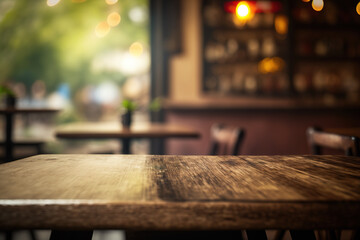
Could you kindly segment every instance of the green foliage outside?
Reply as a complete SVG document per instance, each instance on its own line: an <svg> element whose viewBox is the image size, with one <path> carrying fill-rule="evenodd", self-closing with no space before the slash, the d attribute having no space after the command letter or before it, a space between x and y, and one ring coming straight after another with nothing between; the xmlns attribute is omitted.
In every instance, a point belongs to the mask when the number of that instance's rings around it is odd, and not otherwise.
<svg viewBox="0 0 360 240"><path fill-rule="evenodd" d="M109 70L94 71L92 68L93 60L102 54L117 50L127 50L134 41L142 42L147 49L149 39L148 28L148 20L140 23L131 21L129 17L129 11L135 7L142 7L148 9L147 0L121 0L113 5L106 4L105 0L95 0L79 1L63 0L53 7L46 6L46 0L0 0L0 83L9 82L24 83L27 89L37 80L45 81L48 93L55 91L61 83L68 83L72 95L80 88L87 84L95 84L107 79L116 81L120 87L126 76L119 71ZM121 23L110 30L109 34L102 38L96 37L94 31L97 24L102 21L106 21L108 14L115 11L121 15Z"/></svg>
<svg viewBox="0 0 360 240"><path fill-rule="evenodd" d="M9 96L15 97L15 93L8 87L3 85L0 85L0 97Z"/></svg>

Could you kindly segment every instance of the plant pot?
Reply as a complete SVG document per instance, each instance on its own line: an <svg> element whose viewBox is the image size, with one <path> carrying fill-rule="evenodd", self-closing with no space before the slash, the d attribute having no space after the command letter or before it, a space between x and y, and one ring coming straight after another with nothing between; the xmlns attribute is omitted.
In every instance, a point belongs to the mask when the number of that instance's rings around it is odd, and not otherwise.
<svg viewBox="0 0 360 240"><path fill-rule="evenodd" d="M128 111L121 116L121 121L124 128L129 128L131 126L132 120L132 112L130 111Z"/></svg>
<svg viewBox="0 0 360 240"><path fill-rule="evenodd" d="M16 99L17 101L16 97L12 96L7 96L6 95L5 100L6 107L11 108L15 108L16 106Z"/></svg>

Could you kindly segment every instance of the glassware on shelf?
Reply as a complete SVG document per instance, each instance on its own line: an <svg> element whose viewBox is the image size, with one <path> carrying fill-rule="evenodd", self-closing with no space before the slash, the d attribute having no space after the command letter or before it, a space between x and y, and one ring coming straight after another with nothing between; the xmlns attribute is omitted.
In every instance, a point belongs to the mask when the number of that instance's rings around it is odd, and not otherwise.
<svg viewBox="0 0 360 240"><path fill-rule="evenodd" d="M299 93L305 93L308 89L308 84L305 75L301 73L297 73L294 77L294 84L295 90Z"/></svg>
<svg viewBox="0 0 360 240"><path fill-rule="evenodd" d="M253 75L249 75L245 77L244 82L244 89L246 92L247 93L253 94L257 92L258 90L258 82L255 76Z"/></svg>
<svg viewBox="0 0 360 240"><path fill-rule="evenodd" d="M214 62L222 60L225 56L225 47L223 44L214 42L210 42L212 43L208 43L205 47L205 59L209 62Z"/></svg>
<svg viewBox="0 0 360 240"><path fill-rule="evenodd" d="M254 59L254 58L258 57L258 56L260 52L260 44L258 39L252 38L254 39L249 39L247 42L247 52L249 57Z"/></svg>
<svg viewBox="0 0 360 240"><path fill-rule="evenodd" d="M232 89L232 80L230 76L226 75L221 75L219 78L219 90L220 94L225 94L223 95L230 93Z"/></svg>
<svg viewBox="0 0 360 240"><path fill-rule="evenodd" d="M271 37L265 37L262 42L262 48L261 50L262 56L266 57L270 57L275 55L276 53L276 45L274 39Z"/></svg>
<svg viewBox="0 0 360 240"><path fill-rule="evenodd" d="M320 39L321 40L317 40L315 44L314 51L317 56L326 56L328 53L328 45L326 40Z"/></svg>
<svg viewBox="0 0 360 240"><path fill-rule="evenodd" d="M326 84L325 79L325 72L322 70L316 70L313 75L313 83L315 91L319 92L323 92L325 89Z"/></svg>
<svg viewBox="0 0 360 240"><path fill-rule="evenodd" d="M204 14L204 21L206 25L214 27L219 26L221 23L221 21L223 14L222 10L218 3L215 1L211 1L211 3L205 6L203 14Z"/></svg>
<svg viewBox="0 0 360 240"><path fill-rule="evenodd" d="M207 79L206 77L205 86L209 91L215 91L217 89L218 83L217 79L214 77L208 77Z"/></svg>
<svg viewBox="0 0 360 240"><path fill-rule="evenodd" d="M242 92L244 89L244 73L241 71L235 71L235 73L233 75L232 84L233 88L235 91L236 92Z"/></svg>

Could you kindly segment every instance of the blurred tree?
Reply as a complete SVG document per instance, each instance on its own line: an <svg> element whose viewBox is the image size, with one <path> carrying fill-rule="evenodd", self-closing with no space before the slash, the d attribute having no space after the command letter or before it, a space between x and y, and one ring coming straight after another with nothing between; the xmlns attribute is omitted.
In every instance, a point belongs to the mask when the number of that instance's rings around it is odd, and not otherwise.
<svg viewBox="0 0 360 240"><path fill-rule="evenodd" d="M68 83L73 93L86 84L97 83L105 79L110 79L121 84L127 74L113 68L105 68L94 70L94 60L112 52L122 52L127 51L130 45L135 41L141 41L147 49L149 39L148 28L148 19L142 20L141 17L146 17L148 6L147 0L122 0L111 5L107 4L105 0L63 0L50 8L44 0L0 0L0 7L7 6L0 11L0 82L7 81L24 83L28 89L35 80L43 80L46 84L48 91L54 91L62 83ZM107 20L108 15L113 12L117 12L121 17L121 21L117 26L111 27L106 36L96 37L95 28L99 23ZM47 0L51 3L55 1Z"/></svg>

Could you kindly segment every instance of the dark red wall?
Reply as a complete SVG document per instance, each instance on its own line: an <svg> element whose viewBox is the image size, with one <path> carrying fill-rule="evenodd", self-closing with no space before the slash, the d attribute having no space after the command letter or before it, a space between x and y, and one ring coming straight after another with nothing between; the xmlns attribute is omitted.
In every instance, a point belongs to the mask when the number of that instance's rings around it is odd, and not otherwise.
<svg viewBox="0 0 360 240"><path fill-rule="evenodd" d="M217 122L239 126L245 128L246 134L241 150L241 154L246 155L269 155L308 154L309 150L306 139L306 129L310 126L317 126L325 128L336 127L360 127L360 110L355 109L284 109L270 110L266 109L246 110L242 109L232 110L209 110L202 109L182 110L170 110L165 111L166 122L186 125L199 130L201 134L201 138L197 139L170 139L166 141L165 150L165 154L207 154L210 148L209 141L209 135L210 127L213 123Z"/></svg>

